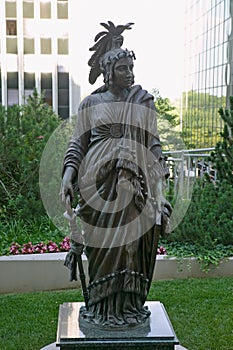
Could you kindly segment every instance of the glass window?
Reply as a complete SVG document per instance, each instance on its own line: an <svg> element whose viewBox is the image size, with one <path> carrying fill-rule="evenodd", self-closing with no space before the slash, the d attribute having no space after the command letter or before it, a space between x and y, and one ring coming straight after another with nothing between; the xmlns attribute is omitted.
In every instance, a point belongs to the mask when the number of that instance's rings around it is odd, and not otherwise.
<svg viewBox="0 0 233 350"><path fill-rule="evenodd" d="M13 38L9 37L6 40L6 50L8 54L17 54L18 50L17 49L17 38L11 37Z"/></svg>
<svg viewBox="0 0 233 350"><path fill-rule="evenodd" d="M69 116L69 73L63 72L58 72L58 114L63 118L68 118Z"/></svg>
<svg viewBox="0 0 233 350"><path fill-rule="evenodd" d="M40 18L44 19L47 18L51 18L51 2L49 1L41 1L40 4Z"/></svg>
<svg viewBox="0 0 233 350"><path fill-rule="evenodd" d="M68 89L69 87L69 73L63 72L58 72L58 89Z"/></svg>
<svg viewBox="0 0 233 350"><path fill-rule="evenodd" d="M51 42L51 38L42 38L40 39L41 49L41 54L51 54L52 50Z"/></svg>
<svg viewBox="0 0 233 350"><path fill-rule="evenodd" d="M68 19L68 1L61 0L63 1L58 0L57 5L57 15L58 19Z"/></svg>
<svg viewBox="0 0 233 350"><path fill-rule="evenodd" d="M18 73L16 72L8 72L7 75L7 88L10 89L18 89Z"/></svg>
<svg viewBox="0 0 233 350"><path fill-rule="evenodd" d="M8 89L7 92L7 99L8 103L7 103L9 106L16 105L14 104L18 105L19 103L19 96L18 89Z"/></svg>
<svg viewBox="0 0 233 350"><path fill-rule="evenodd" d="M52 73L41 73L41 89L44 95L44 102L51 106L52 106Z"/></svg>
<svg viewBox="0 0 233 350"><path fill-rule="evenodd" d="M27 102L27 98L32 95L35 87L35 73L31 73L25 72L24 75L24 93L25 99Z"/></svg>
<svg viewBox="0 0 233 350"><path fill-rule="evenodd" d="M16 36L17 34L17 24L16 20L6 20L6 35L12 35Z"/></svg>
<svg viewBox="0 0 233 350"><path fill-rule="evenodd" d="M58 115L63 119L67 119L69 116L69 106L61 107L59 105L58 110Z"/></svg>
<svg viewBox="0 0 233 350"><path fill-rule="evenodd" d="M24 54L33 54L35 53L34 44L34 38L24 38Z"/></svg>
<svg viewBox="0 0 233 350"><path fill-rule="evenodd" d="M35 88L35 73L29 73L25 72L24 75L24 88L27 89L31 89Z"/></svg>
<svg viewBox="0 0 233 350"><path fill-rule="evenodd" d="M232 28L232 22L231 18L229 19L225 22L226 37L226 41L227 40L227 36L231 34Z"/></svg>
<svg viewBox="0 0 233 350"><path fill-rule="evenodd" d="M65 55L69 54L68 53L68 38L58 38L58 54Z"/></svg>
<svg viewBox="0 0 233 350"><path fill-rule="evenodd" d="M68 106L69 104L69 90L67 89L59 89L58 92L58 102L59 106Z"/></svg>
<svg viewBox="0 0 233 350"><path fill-rule="evenodd" d="M16 1L7 1L5 2L6 18L16 18Z"/></svg>
<svg viewBox="0 0 233 350"><path fill-rule="evenodd" d="M228 49L229 51L228 43L225 43L224 42L222 51L223 55L223 63L227 63L228 61L228 56L229 54ZM230 43L229 41L230 46L230 48L233 43L231 40Z"/></svg>
<svg viewBox="0 0 233 350"><path fill-rule="evenodd" d="M34 2L32 1L24 1L23 4L23 18L34 18Z"/></svg>
<svg viewBox="0 0 233 350"><path fill-rule="evenodd" d="M52 89L52 73L41 73L41 90L50 89Z"/></svg>

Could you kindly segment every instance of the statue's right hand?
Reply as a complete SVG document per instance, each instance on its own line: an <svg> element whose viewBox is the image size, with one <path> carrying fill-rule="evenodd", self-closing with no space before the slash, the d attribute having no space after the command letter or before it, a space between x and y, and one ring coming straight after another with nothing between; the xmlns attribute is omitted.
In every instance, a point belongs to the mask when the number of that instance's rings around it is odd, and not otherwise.
<svg viewBox="0 0 233 350"><path fill-rule="evenodd" d="M74 169L71 167L66 168L66 169L62 179L60 195L61 200L62 204L66 207L67 205L67 198L71 199L70 200L71 203L74 197L74 193L73 189L72 180L75 174L75 169Z"/></svg>

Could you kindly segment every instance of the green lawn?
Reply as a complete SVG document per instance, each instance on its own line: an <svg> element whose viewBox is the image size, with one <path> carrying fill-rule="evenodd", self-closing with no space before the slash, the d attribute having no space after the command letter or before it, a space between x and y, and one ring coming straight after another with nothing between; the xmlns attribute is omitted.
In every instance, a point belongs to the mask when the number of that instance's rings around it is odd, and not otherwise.
<svg viewBox="0 0 233 350"><path fill-rule="evenodd" d="M232 308L233 302L233 278L206 278L202 279L192 279L165 281L159 281L152 284L148 300L159 300L164 304L180 343L189 350L229 350L233 348L233 312ZM64 302L82 301L81 290L70 290L68 291L44 292L32 293L0 295L0 350L38 350L42 347L56 340L56 331L59 305Z"/></svg>

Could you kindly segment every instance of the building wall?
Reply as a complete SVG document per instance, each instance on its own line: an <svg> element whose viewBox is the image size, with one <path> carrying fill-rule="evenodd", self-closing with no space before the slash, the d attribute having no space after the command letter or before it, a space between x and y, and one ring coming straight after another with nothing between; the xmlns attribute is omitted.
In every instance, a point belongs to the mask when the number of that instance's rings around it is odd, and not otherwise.
<svg viewBox="0 0 233 350"><path fill-rule="evenodd" d="M76 67L72 63L78 54L78 47L70 30L75 22L74 14L77 6L77 0L2 0L0 3L0 68L1 80L0 87L1 91L0 98L0 103L5 106L15 104L24 104L27 98L32 92L34 88L43 93L46 102L52 106L54 111L59 114L63 119L76 114L80 98L80 90L77 81L78 72Z"/></svg>
<svg viewBox="0 0 233 350"><path fill-rule="evenodd" d="M227 101L227 96L232 93L232 80L231 75L233 71L231 68L232 62L232 13L231 8L232 4L232 0L213 0L209 1L195 0L186 0L185 19L186 19L185 30L185 60L184 64L185 70L184 79L185 83L183 96L182 127L184 139L188 147L193 148L214 147L216 143L219 139L222 128L222 122L218 112L219 107L226 107Z"/></svg>

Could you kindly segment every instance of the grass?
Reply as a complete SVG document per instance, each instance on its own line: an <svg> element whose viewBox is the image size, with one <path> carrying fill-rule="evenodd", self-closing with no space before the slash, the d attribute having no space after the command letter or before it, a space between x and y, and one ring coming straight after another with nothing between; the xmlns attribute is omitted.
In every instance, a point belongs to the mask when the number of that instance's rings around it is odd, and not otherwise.
<svg viewBox="0 0 233 350"><path fill-rule="evenodd" d="M233 346L233 331L232 304L233 278L212 278L163 281L154 282L149 293L148 300L159 300L164 304L180 343L189 350L230 350ZM81 290L69 290L63 291L0 295L0 328L1 350L38 350L44 346L55 341L56 337L57 322L59 305L65 302L82 301Z"/></svg>
<svg viewBox="0 0 233 350"><path fill-rule="evenodd" d="M34 219L25 220L21 219L16 219L5 221L0 222L0 255L7 255L10 251L10 247L13 242L16 242L21 245L25 243L32 242L32 244L36 244L40 242L40 241L47 242L51 240L58 243L63 240L68 231L63 233L58 230L47 216L44 216Z"/></svg>

